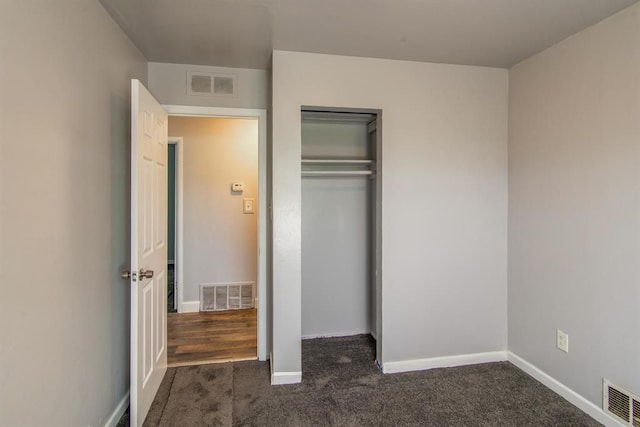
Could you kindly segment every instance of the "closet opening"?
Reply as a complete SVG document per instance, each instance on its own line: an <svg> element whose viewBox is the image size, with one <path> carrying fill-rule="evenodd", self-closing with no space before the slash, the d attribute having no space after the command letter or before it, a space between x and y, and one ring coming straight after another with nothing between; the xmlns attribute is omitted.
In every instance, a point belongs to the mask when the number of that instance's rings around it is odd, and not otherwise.
<svg viewBox="0 0 640 427"><path fill-rule="evenodd" d="M381 110L313 107L302 107L301 112L302 249L302 338L307 339L354 336L354 341L375 347L375 360L381 361L381 259L380 237L381 197ZM370 335L374 340L362 339L361 335Z"/></svg>

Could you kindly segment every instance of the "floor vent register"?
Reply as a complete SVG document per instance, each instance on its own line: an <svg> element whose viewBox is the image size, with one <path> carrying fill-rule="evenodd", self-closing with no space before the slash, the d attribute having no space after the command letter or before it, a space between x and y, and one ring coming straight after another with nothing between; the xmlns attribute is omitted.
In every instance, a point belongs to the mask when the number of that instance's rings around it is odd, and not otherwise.
<svg viewBox="0 0 640 427"><path fill-rule="evenodd" d="M617 386L612 384L608 381L604 379L603 388L603 408L606 413L622 421L627 425L635 427L640 427L640 397L629 392Z"/></svg>
<svg viewBox="0 0 640 427"><path fill-rule="evenodd" d="M254 294L255 282L240 282L236 283L226 283L200 284L200 311L218 311L240 309L254 308Z"/></svg>

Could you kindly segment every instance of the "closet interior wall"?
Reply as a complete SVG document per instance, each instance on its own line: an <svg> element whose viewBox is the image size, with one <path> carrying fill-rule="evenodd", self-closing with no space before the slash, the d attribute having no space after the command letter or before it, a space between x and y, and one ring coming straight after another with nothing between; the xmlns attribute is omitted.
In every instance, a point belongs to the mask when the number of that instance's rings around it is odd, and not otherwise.
<svg viewBox="0 0 640 427"><path fill-rule="evenodd" d="M311 113L303 111L302 120L302 337L344 336L370 333L375 337L376 321L375 261L376 152L375 115L361 114Z"/></svg>

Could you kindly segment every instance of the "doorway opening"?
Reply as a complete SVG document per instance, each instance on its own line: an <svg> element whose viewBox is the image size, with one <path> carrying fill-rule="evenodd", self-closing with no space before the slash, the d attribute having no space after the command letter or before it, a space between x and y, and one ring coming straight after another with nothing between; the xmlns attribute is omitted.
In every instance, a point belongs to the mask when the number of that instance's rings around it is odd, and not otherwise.
<svg viewBox="0 0 640 427"><path fill-rule="evenodd" d="M301 108L302 240L302 339L337 337L351 337L371 348L376 360L381 360L381 282L380 278L381 252L381 173L382 169L381 110L314 107Z"/></svg>
<svg viewBox="0 0 640 427"><path fill-rule="evenodd" d="M168 313L177 313L177 300L176 261L176 256L177 250L176 245L177 223L177 208L176 197L178 193L176 186L177 152L182 143L182 138L174 138L168 138L168 163L167 167L168 177L168 192L167 203L168 207L167 218L167 257L168 261L167 270L167 309Z"/></svg>
<svg viewBox="0 0 640 427"><path fill-rule="evenodd" d="M251 359L266 360L266 340L259 330L266 332L266 301L266 219L266 146L265 113L261 110L245 110L165 106L169 113L168 129L170 146L169 159L175 154L174 184L169 168L168 185L169 222L168 230L169 238L168 271L173 270L175 279L168 287L167 308L168 366L177 366ZM174 191L174 207L170 190ZM171 233L176 237L172 244Z"/></svg>

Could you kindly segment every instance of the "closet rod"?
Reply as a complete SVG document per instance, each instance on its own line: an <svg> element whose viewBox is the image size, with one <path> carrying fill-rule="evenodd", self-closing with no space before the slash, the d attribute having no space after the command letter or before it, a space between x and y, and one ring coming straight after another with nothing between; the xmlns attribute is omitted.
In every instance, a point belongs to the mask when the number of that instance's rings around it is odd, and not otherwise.
<svg viewBox="0 0 640 427"><path fill-rule="evenodd" d="M336 177L343 176L365 176L374 175L374 172L369 170L356 170L334 171L321 171L302 171L302 176L324 176L328 177L332 176Z"/></svg>

